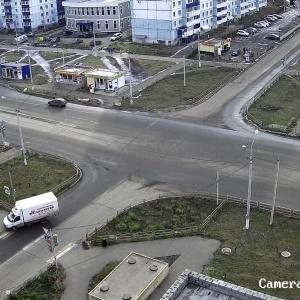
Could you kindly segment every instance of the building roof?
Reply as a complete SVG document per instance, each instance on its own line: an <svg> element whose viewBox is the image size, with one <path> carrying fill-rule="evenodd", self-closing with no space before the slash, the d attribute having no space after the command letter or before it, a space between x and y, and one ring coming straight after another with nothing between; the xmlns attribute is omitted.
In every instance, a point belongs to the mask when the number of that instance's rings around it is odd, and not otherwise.
<svg viewBox="0 0 300 300"><path fill-rule="evenodd" d="M126 2L130 2L130 0L67 0L62 2L63 6L70 7L95 7L112 6L118 6L118 4Z"/></svg>
<svg viewBox="0 0 300 300"><path fill-rule="evenodd" d="M14 62L7 62L3 63L0 63L1 66L14 67L19 67L28 66L29 64Z"/></svg>
<svg viewBox="0 0 300 300"><path fill-rule="evenodd" d="M79 75L84 74L88 72L93 70L95 68L93 68L89 66L85 66L69 65L65 65L60 67L59 67L54 70L56 74L60 74L75 75Z"/></svg>
<svg viewBox="0 0 300 300"><path fill-rule="evenodd" d="M98 68L86 73L86 77L102 78L111 79L115 79L121 77L125 75L125 73L121 71L116 71L105 69L100 69Z"/></svg>
<svg viewBox="0 0 300 300"><path fill-rule="evenodd" d="M120 300L125 299L123 295L128 295L128 299L134 300L139 298L139 297L153 282L157 281L160 274L164 271L168 270L168 263L163 262L134 252L131 252L112 272L89 293L90 299L113 300Z"/></svg>

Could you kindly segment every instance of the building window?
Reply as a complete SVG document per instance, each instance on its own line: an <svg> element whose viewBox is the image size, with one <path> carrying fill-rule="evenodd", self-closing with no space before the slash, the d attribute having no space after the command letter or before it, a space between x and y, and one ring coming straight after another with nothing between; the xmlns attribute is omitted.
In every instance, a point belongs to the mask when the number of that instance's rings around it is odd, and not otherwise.
<svg viewBox="0 0 300 300"><path fill-rule="evenodd" d="M202 4L202 9L204 9L204 4Z"/></svg>
<svg viewBox="0 0 300 300"><path fill-rule="evenodd" d="M48 12L46 12L46 15L48 15Z"/></svg>
<svg viewBox="0 0 300 300"><path fill-rule="evenodd" d="M78 10L74 9L74 15L77 15L77 11Z"/></svg>
<svg viewBox="0 0 300 300"><path fill-rule="evenodd" d="M107 15L110 15L110 7L107 7Z"/></svg>
<svg viewBox="0 0 300 300"><path fill-rule="evenodd" d="M40 6L40 10L43 10L43 6Z"/></svg>
<svg viewBox="0 0 300 300"><path fill-rule="evenodd" d="M181 10L178 11L178 16L181 16Z"/></svg>
<svg viewBox="0 0 300 300"><path fill-rule="evenodd" d="M81 15L81 11L79 7L78 10L78 15Z"/></svg>
<svg viewBox="0 0 300 300"><path fill-rule="evenodd" d="M94 16L94 8L91 8L91 15Z"/></svg>
<svg viewBox="0 0 300 300"><path fill-rule="evenodd" d="M89 8L86 8L86 15L89 15Z"/></svg>
<svg viewBox="0 0 300 300"><path fill-rule="evenodd" d="M45 5L45 8L48 9L48 5Z"/></svg>
<svg viewBox="0 0 300 300"><path fill-rule="evenodd" d="M173 17L177 16L176 15L176 12L173 12Z"/></svg>
<svg viewBox="0 0 300 300"><path fill-rule="evenodd" d="M130 11L129 4L127 4L127 12L129 12Z"/></svg>
<svg viewBox="0 0 300 300"><path fill-rule="evenodd" d="M109 26L108 21L105 21L105 29L109 29Z"/></svg>
<svg viewBox="0 0 300 300"><path fill-rule="evenodd" d="M121 22L121 28L124 28L124 24L125 23Z"/></svg>
<svg viewBox="0 0 300 300"><path fill-rule="evenodd" d="M116 7L113 7L112 9L113 15L116 15Z"/></svg>
<svg viewBox="0 0 300 300"><path fill-rule="evenodd" d="M181 25L182 23L181 19L180 21L179 19L178 24Z"/></svg>
<svg viewBox="0 0 300 300"><path fill-rule="evenodd" d="M106 8L102 7L102 13L101 13L103 17L105 14L105 9Z"/></svg>
<svg viewBox="0 0 300 300"><path fill-rule="evenodd" d="M99 16L100 15L99 8L96 8L96 15Z"/></svg>
<svg viewBox="0 0 300 300"><path fill-rule="evenodd" d="M176 27L176 21L174 21L173 24L174 27Z"/></svg>
<svg viewBox="0 0 300 300"><path fill-rule="evenodd" d="M120 13L122 16L123 12L123 7L124 6L120 5Z"/></svg>
<svg viewBox="0 0 300 300"><path fill-rule="evenodd" d="M49 21L51 20L47 19L47 23L51 22Z"/></svg>
<svg viewBox="0 0 300 300"><path fill-rule="evenodd" d="M115 19L113 22L113 28L116 29L117 27L117 21Z"/></svg>
<svg viewBox="0 0 300 300"><path fill-rule="evenodd" d="M44 15L45 14L41 13L41 17L44 17Z"/></svg>
<svg viewBox="0 0 300 300"><path fill-rule="evenodd" d="M82 16L86 15L85 14L84 8L82 8Z"/></svg>
<svg viewBox="0 0 300 300"><path fill-rule="evenodd" d="M175 3L174 1L173 3L173 8L174 8L176 4Z"/></svg>
<svg viewBox="0 0 300 300"><path fill-rule="evenodd" d="M97 29L100 29L100 21L97 21Z"/></svg>
<svg viewBox="0 0 300 300"><path fill-rule="evenodd" d="M53 4L51 4L51 8L53 8Z"/></svg>
<svg viewBox="0 0 300 300"><path fill-rule="evenodd" d="M181 1L178 1L178 6L181 6Z"/></svg>

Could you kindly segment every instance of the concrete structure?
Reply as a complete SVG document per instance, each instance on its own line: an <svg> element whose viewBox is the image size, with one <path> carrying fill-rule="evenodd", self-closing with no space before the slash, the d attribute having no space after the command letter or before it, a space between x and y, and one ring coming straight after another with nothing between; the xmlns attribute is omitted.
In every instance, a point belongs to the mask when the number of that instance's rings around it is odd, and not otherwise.
<svg viewBox="0 0 300 300"><path fill-rule="evenodd" d="M111 300L122 299L127 300L144 300L148 298L150 294L154 291L165 278L167 276L169 269L168 263L163 262L137 253L131 252L112 272L89 293L89 300Z"/></svg>
<svg viewBox="0 0 300 300"><path fill-rule="evenodd" d="M239 0L235 1L231 0L205 0L200 2L199 0L155 0L151 1L145 0L130 0L132 29L132 36L133 42L142 43L160 43L168 45L172 45L183 42L188 42L198 38L198 36L222 25L226 25L233 20L258 11L263 7L267 6L267 0L248 0L250 1Z"/></svg>
<svg viewBox="0 0 300 300"><path fill-rule="evenodd" d="M284 300L279 298L275 297L242 287L220 280L186 269L175 282L159 300L193 300L197 299L214 300L212 299L225 300L231 299L238 300Z"/></svg>
<svg viewBox="0 0 300 300"><path fill-rule="evenodd" d="M2 0L0 10L0 17L2 21L4 28L17 29L20 31L28 32L37 29L41 29L49 27L50 25L63 24L65 20L64 19L64 10L61 4L63 0L24 0L20 1L12 0Z"/></svg>
<svg viewBox="0 0 300 300"><path fill-rule="evenodd" d="M131 26L130 15L130 0L69 0L62 3L65 8L66 18L66 28L69 30L84 32L90 31L114 33L127 30Z"/></svg>
<svg viewBox="0 0 300 300"><path fill-rule="evenodd" d="M111 91L116 91L125 85L125 73L120 71L114 71L103 69L94 69L94 70L86 73L85 75L87 79L87 86L89 89L91 93L96 93L94 92L98 90Z"/></svg>
<svg viewBox="0 0 300 300"><path fill-rule="evenodd" d="M1 63L0 66L0 75L2 78L15 79L28 79L31 77L30 72L30 68L29 64L19 63L8 62L6 63Z"/></svg>
<svg viewBox="0 0 300 300"><path fill-rule="evenodd" d="M54 71L56 75L56 82L61 83L72 84L81 86L85 84L86 83L86 79L85 74L88 72L92 71L94 68L86 66L65 65L57 68Z"/></svg>

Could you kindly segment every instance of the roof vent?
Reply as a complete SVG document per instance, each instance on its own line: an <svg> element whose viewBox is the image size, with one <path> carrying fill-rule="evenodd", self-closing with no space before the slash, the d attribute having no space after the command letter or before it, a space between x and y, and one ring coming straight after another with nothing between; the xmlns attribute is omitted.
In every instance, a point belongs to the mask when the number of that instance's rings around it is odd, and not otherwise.
<svg viewBox="0 0 300 300"><path fill-rule="evenodd" d="M129 258L128 261L129 264L135 264L136 263L136 259L132 257L133 258Z"/></svg>
<svg viewBox="0 0 300 300"><path fill-rule="evenodd" d="M129 294L125 294L122 296L122 300L131 300L132 298L133 297Z"/></svg>
<svg viewBox="0 0 300 300"><path fill-rule="evenodd" d="M105 292L107 292L109 289L109 287L105 285L104 285L100 287L100 291Z"/></svg>
<svg viewBox="0 0 300 300"><path fill-rule="evenodd" d="M157 265L152 264L150 267L150 270L153 271L157 271L158 269Z"/></svg>

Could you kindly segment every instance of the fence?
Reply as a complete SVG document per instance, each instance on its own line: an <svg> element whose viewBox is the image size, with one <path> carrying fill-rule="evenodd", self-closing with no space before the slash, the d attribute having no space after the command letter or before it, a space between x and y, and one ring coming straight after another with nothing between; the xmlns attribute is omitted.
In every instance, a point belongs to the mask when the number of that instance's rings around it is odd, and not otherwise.
<svg viewBox="0 0 300 300"><path fill-rule="evenodd" d="M100 244L102 240L106 240L111 243L129 242L138 241L160 239L164 238L177 237L201 233L204 228L224 205L227 203L234 203L232 204L247 206L247 200L231 196L219 195L219 201L221 201L220 205L198 226L163 230L159 230L151 232L128 233L112 235L99 235L99 231L108 223L117 216L138 205L152 201L157 199L144 200L132 206L131 205L116 213L106 220L99 228L95 228L86 235L86 239L96 245ZM202 197L208 198L217 202L217 195L202 192L198 192L193 194L186 194L168 195L163 197L159 197L159 199L181 198L182 197L189 198ZM278 206L275 206L275 212L288 217L299 218L300 220L300 211ZM250 201L251 207L264 211L271 212L272 208L272 205L256 201Z"/></svg>

